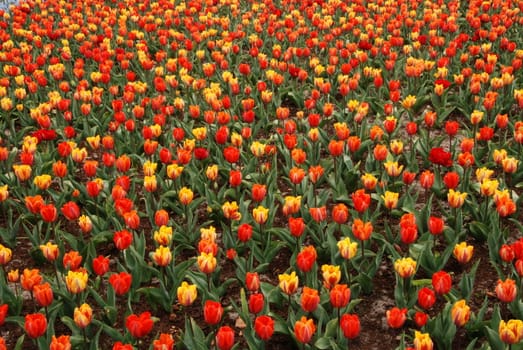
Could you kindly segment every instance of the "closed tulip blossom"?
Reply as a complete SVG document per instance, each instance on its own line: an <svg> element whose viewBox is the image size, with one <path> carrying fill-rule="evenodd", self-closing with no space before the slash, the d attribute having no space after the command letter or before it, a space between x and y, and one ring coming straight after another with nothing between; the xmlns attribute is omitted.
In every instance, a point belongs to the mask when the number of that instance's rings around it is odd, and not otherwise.
<svg viewBox="0 0 523 350"><path fill-rule="evenodd" d="M151 331L153 327L154 322L151 316L150 312L144 312L138 315L134 314L128 315L125 321L125 326L131 335L135 338L142 338L148 335Z"/></svg>
<svg viewBox="0 0 523 350"><path fill-rule="evenodd" d="M303 344L309 343L312 339L313 336L316 331L316 327L313 319L308 319L303 315L300 320L296 321L294 331L295 336L298 341Z"/></svg>
<svg viewBox="0 0 523 350"><path fill-rule="evenodd" d="M497 296L499 300L503 302L508 303L512 302L516 297L517 295L517 287L515 281L515 280L508 278L506 280L502 281L503 280L498 280L495 290Z"/></svg>
<svg viewBox="0 0 523 350"><path fill-rule="evenodd" d="M392 309L386 311L386 317L387 323L389 327L397 329L397 328L401 328L405 322L407 318L407 310L408 309L404 308L401 309L397 307L393 307Z"/></svg>

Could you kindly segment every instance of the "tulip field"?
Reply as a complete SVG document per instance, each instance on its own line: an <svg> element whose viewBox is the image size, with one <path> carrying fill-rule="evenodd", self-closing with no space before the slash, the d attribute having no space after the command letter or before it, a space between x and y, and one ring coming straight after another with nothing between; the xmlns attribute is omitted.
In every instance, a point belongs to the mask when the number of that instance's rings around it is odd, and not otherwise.
<svg viewBox="0 0 523 350"><path fill-rule="evenodd" d="M523 1L361 0L23 0L0 11L0 349L219 349L523 349L523 12Z"/></svg>

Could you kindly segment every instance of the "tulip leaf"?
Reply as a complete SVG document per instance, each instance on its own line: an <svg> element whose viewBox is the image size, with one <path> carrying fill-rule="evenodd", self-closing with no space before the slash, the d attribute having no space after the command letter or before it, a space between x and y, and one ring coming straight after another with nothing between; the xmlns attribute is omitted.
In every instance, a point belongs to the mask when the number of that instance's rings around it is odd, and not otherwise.
<svg viewBox="0 0 523 350"><path fill-rule="evenodd" d="M21 350L23 349L23 345L25 338L25 334L22 334L18 339L15 345L14 350Z"/></svg>
<svg viewBox="0 0 523 350"><path fill-rule="evenodd" d="M315 348L323 350L324 349L331 349L331 340L332 338L325 336L324 336L320 338L314 343Z"/></svg>

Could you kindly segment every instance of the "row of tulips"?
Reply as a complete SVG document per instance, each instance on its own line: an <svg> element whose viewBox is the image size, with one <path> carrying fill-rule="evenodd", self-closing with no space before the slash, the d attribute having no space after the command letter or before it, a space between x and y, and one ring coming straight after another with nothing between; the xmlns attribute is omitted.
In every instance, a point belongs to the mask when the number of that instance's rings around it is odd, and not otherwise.
<svg viewBox="0 0 523 350"><path fill-rule="evenodd" d="M25 331L16 339L0 339L0 346L95 349L110 343L113 349L152 348L262 348L277 333L304 348L332 349L360 346L362 303L376 297L374 284L383 268L394 271L393 299L383 317L391 332L400 331L399 348L451 348L458 333L465 334L467 346L501 349L523 339L522 281L523 267L519 190L523 175L520 165L523 137L521 71L523 56L518 28L523 24L522 4L515 1L430 2L410 1L262 1L245 4L234 0L127 2L37 0L24 2L1 13L0 88L0 168L1 244L0 325L14 325ZM478 297L475 278L480 261L473 256L477 245L485 247L495 272L488 293ZM185 310L183 329L169 333L156 315ZM19 263L24 254L17 248L31 246L30 260ZM189 311L196 309L203 320L191 318Z"/></svg>

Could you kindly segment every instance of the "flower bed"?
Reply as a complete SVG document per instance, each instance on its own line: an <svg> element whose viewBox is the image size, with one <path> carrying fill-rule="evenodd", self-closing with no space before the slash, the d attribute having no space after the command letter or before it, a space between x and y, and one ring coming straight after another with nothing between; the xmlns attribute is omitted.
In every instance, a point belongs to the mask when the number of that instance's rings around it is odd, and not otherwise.
<svg viewBox="0 0 523 350"><path fill-rule="evenodd" d="M51 0L23 2L1 13L0 134L0 348L56 349L165 349L248 348L373 349L390 342L390 348L521 348L523 334L521 205L523 122L522 2L482 1L463 2L399 1L262 1L117 2L96 0L73 2Z"/></svg>

